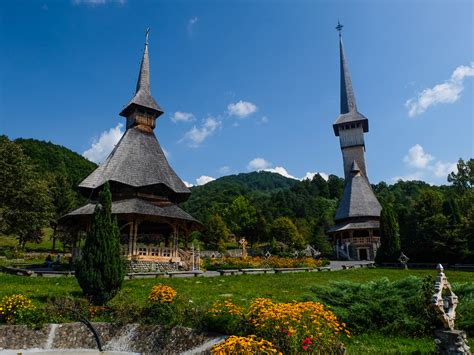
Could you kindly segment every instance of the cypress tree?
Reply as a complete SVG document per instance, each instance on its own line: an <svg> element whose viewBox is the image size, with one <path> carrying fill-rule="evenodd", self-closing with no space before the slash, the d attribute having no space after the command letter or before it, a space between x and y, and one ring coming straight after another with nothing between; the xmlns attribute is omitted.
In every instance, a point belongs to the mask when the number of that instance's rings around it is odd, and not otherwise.
<svg viewBox="0 0 474 355"><path fill-rule="evenodd" d="M106 183L103 190L99 195L99 202L96 207L92 219L92 227L87 235L85 245L82 251L82 258L78 263L76 267L76 278L85 295L89 298L90 302L97 305L102 305L114 297L121 288L124 276L124 268L120 254L119 228L116 219L112 218L111 209L112 204L110 188L108 183Z"/></svg>
<svg viewBox="0 0 474 355"><path fill-rule="evenodd" d="M381 245L377 251L376 260L378 262L393 262L397 260L400 254L400 247L399 226L394 212L390 205L385 205L381 212L380 221Z"/></svg>

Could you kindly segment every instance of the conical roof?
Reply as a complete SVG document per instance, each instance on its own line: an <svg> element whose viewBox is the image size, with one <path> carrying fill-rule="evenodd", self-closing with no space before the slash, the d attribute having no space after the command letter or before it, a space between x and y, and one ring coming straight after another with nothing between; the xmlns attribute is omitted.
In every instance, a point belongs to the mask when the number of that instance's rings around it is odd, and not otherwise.
<svg viewBox="0 0 474 355"><path fill-rule="evenodd" d="M360 169L355 161L352 162L351 173L345 184L344 192L335 216L335 222L349 218L372 217L380 217L381 210L381 206L374 193L366 177L360 174Z"/></svg>
<svg viewBox="0 0 474 355"><path fill-rule="evenodd" d="M190 191L170 166L154 133L142 130L138 127L132 127L127 130L112 152L102 164L84 180L79 184L79 188L84 191L96 189L101 186L107 181L120 183L134 188L147 187L156 187L161 191L163 187L168 191L168 197L172 200L179 202L185 200L189 197Z"/></svg>
<svg viewBox="0 0 474 355"><path fill-rule="evenodd" d="M150 84L150 70L149 66L148 43L148 31L147 29L146 37L146 41L137 82L135 95L130 101L123 109L120 113L120 115L126 117L133 111L134 107L138 106L148 111L150 111L157 117L163 113L162 109L159 106L151 95Z"/></svg>
<svg viewBox="0 0 474 355"><path fill-rule="evenodd" d="M368 119L363 115L357 111L356 101L349 70L348 62L346 58L341 34L339 34L340 62L340 114L333 125L333 128L336 136L339 136L339 126L344 124L360 122L362 125L364 132L368 132Z"/></svg>

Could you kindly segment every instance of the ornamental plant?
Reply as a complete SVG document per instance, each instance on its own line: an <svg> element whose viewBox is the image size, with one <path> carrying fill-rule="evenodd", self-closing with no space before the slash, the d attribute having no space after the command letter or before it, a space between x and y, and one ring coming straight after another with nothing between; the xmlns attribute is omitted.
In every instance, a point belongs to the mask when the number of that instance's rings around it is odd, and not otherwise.
<svg viewBox="0 0 474 355"><path fill-rule="evenodd" d="M172 303L175 298L177 295L177 293L172 287L160 284L154 286L153 287L148 297L149 300L153 302L166 303Z"/></svg>
<svg viewBox="0 0 474 355"><path fill-rule="evenodd" d="M246 337L234 336L230 336L223 342L214 346L211 351L213 355L243 354L282 354L274 346L272 343L264 339L259 339L254 335L250 335Z"/></svg>
<svg viewBox="0 0 474 355"><path fill-rule="evenodd" d="M99 202L96 207L92 219L91 230L87 235L84 247L82 251L82 258L76 266L76 270L75 275L85 295L93 305L103 305L115 296L122 286L124 275L124 267L121 256L120 249L119 230L116 218L112 216L112 198L109 185L107 182L99 195Z"/></svg>
<svg viewBox="0 0 474 355"><path fill-rule="evenodd" d="M36 308L32 303L31 299L21 294L16 294L9 296L4 296L0 303L0 322L5 323L12 323L16 320L21 318L27 314L35 310Z"/></svg>
<svg viewBox="0 0 474 355"><path fill-rule="evenodd" d="M213 306L208 310L206 318L205 316L206 329L221 333L239 335L244 335L245 328L248 328L245 316L245 308L236 305L230 300L214 302Z"/></svg>
<svg viewBox="0 0 474 355"><path fill-rule="evenodd" d="M299 353L303 352L314 353L331 353L341 346L343 336L351 336L345 324L339 322L333 312L319 302L307 302L273 303L270 299L262 298L258 298L253 301L250 306L248 311L247 318L254 330L256 334L270 341L284 353Z"/></svg>
<svg viewBox="0 0 474 355"><path fill-rule="evenodd" d="M322 265L322 260L309 257L292 258L286 257L272 256L268 258L260 257L248 257L244 259L240 258L225 257L212 259L205 259L205 268L209 270L241 268L281 268L304 267L318 267Z"/></svg>

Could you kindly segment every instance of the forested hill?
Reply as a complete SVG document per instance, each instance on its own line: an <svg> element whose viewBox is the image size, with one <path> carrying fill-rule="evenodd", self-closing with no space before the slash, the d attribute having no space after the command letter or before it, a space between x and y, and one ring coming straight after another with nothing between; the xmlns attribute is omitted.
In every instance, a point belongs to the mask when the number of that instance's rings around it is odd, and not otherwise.
<svg viewBox="0 0 474 355"><path fill-rule="evenodd" d="M27 139L19 138L14 141L32 161L36 165L36 169L41 173L60 173L66 176L71 185L75 186L94 170L98 165L86 159L82 156L62 146L54 144L50 142L41 141L33 139Z"/></svg>
<svg viewBox="0 0 474 355"><path fill-rule="evenodd" d="M259 190L263 192L275 192L279 190L290 188L296 184L298 180L285 177L279 174L265 171L258 171L260 172L242 173L235 175L231 175L222 177L206 185L212 185L227 184L229 183L243 186L250 189ZM200 187L193 187L193 191L198 191Z"/></svg>

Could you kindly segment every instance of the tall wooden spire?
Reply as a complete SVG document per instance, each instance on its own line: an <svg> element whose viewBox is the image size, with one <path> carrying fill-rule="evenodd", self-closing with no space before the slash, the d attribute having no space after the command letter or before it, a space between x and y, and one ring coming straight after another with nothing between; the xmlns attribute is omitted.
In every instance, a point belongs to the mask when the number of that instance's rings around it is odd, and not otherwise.
<svg viewBox="0 0 474 355"><path fill-rule="evenodd" d="M356 102L349 70L347 59L346 60L344 49L341 32L339 34L340 58L340 113L344 114L348 113L352 111L356 112L357 110Z"/></svg>
<svg viewBox="0 0 474 355"><path fill-rule="evenodd" d="M146 31L146 39L137 82L135 95L119 114L127 118L127 128L140 124L146 127L147 126L153 129L155 126L155 119L164 113L152 96L150 88L150 72L149 63L148 42L149 28Z"/></svg>

